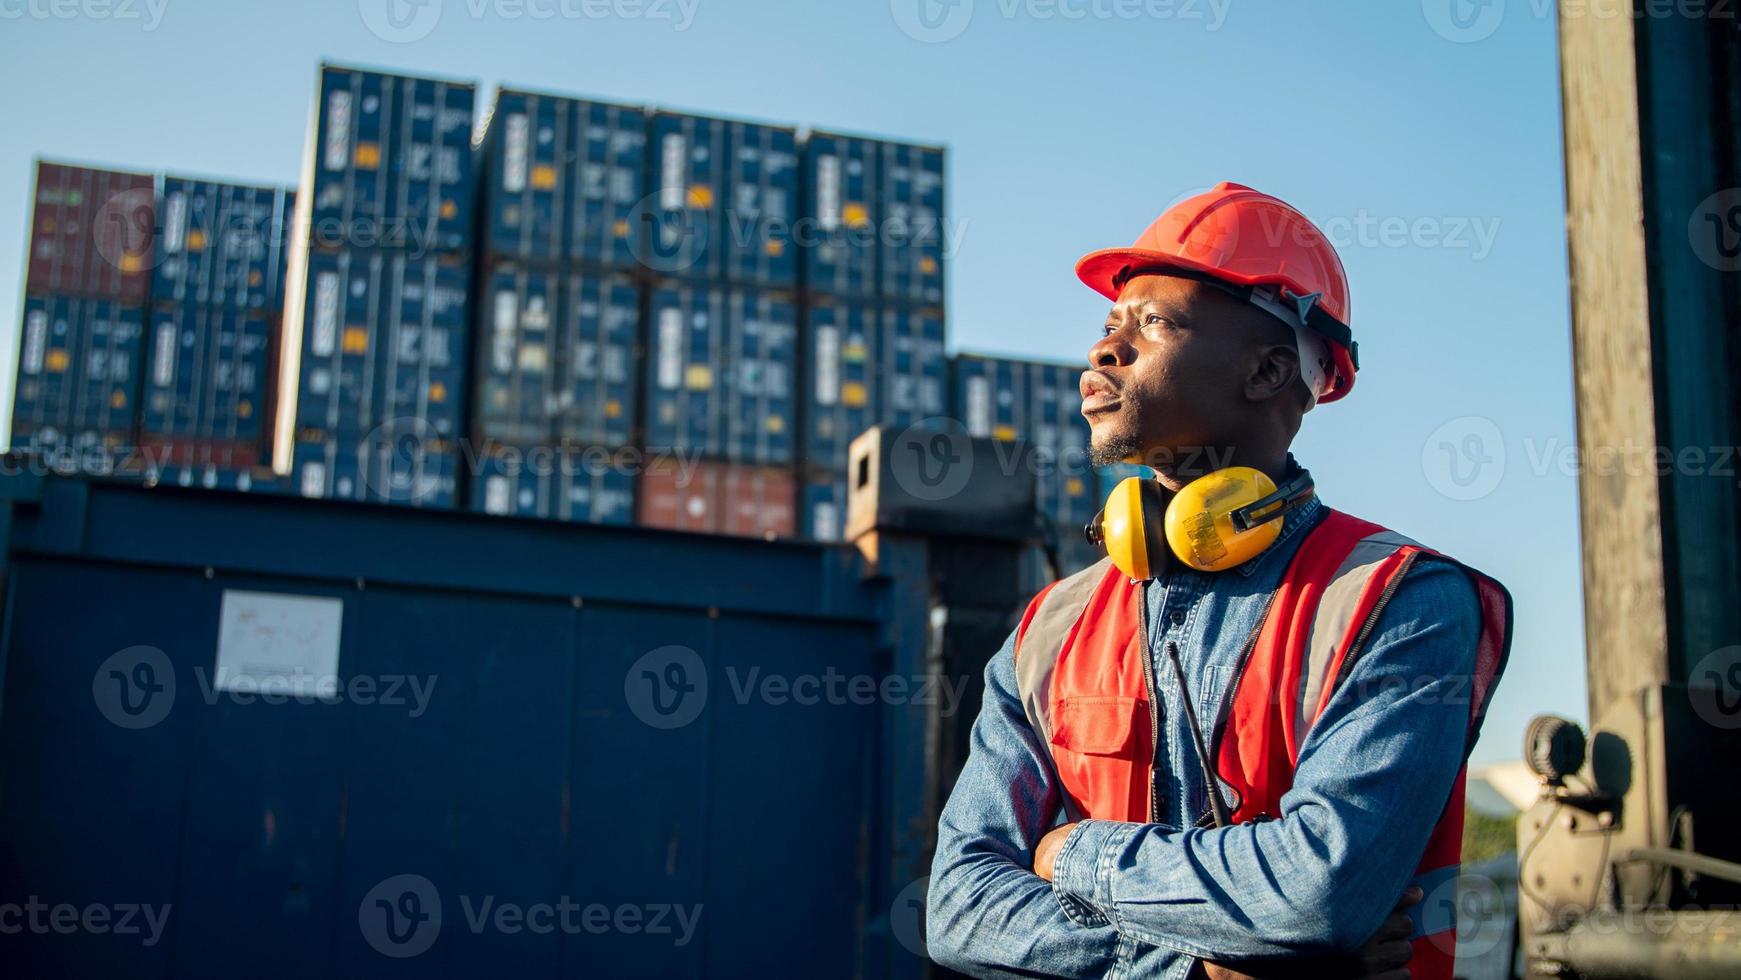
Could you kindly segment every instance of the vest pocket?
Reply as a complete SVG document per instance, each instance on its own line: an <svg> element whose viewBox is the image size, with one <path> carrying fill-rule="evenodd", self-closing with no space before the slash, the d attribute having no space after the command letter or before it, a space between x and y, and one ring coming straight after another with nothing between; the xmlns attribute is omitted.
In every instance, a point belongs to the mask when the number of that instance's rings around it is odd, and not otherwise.
<svg viewBox="0 0 1741 980"><path fill-rule="evenodd" d="M1051 742L1056 747L1081 754L1116 756L1130 754L1137 731L1146 725L1147 703L1131 697L1107 696L1079 696L1060 698L1056 706ZM1142 726L1138 722L1139 708L1142 713Z"/></svg>

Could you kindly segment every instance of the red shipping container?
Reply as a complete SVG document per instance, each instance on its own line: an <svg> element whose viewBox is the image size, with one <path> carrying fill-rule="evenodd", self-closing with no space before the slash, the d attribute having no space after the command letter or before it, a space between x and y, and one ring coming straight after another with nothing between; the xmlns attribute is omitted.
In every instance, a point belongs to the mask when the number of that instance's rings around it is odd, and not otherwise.
<svg viewBox="0 0 1741 980"><path fill-rule="evenodd" d="M247 469L261 465L263 457L260 444L252 441L200 439L145 434L140 439L140 453L148 464L155 466L200 467L215 467L221 469Z"/></svg>
<svg viewBox="0 0 1741 980"><path fill-rule="evenodd" d="M149 293L156 227L155 189L153 176L42 162L38 163L27 265L26 292L33 295L51 294L144 303Z"/></svg>
<svg viewBox="0 0 1741 980"><path fill-rule="evenodd" d="M753 466L721 462L660 460L650 465L642 475L638 522L646 526L753 537L778 538L793 537L796 529L795 478L791 469Z"/></svg>

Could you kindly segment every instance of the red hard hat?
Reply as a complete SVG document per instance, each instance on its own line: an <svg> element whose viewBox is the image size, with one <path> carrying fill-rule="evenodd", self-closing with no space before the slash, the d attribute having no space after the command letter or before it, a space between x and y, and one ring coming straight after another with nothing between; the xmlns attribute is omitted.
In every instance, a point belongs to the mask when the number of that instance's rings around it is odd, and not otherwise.
<svg viewBox="0 0 1741 980"><path fill-rule="evenodd" d="M1236 183L1225 182L1177 204L1158 217L1130 247L1095 251L1081 258L1075 267L1080 280L1114 302L1126 281L1135 274L1170 270L1245 289L1248 296L1257 295L1260 305L1290 321L1289 311L1326 340L1335 369L1320 403L1336 400L1351 390L1357 367L1356 347L1350 332L1350 291L1343 265L1330 242L1303 214L1277 198Z"/></svg>

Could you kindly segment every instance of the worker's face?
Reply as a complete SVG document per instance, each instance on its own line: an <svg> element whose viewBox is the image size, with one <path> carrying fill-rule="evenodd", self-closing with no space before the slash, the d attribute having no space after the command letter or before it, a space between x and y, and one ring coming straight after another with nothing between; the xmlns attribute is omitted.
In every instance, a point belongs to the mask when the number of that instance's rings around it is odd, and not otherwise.
<svg viewBox="0 0 1741 980"><path fill-rule="evenodd" d="M1092 428L1091 449L1096 464L1127 460L1168 468L1165 463L1227 447L1244 422L1250 403L1243 397L1251 343L1246 305L1207 284L1165 275L1142 275L1128 282L1108 315L1103 336L1088 352L1089 370L1082 375L1083 413ZM1214 469L1214 460L1201 460Z"/></svg>

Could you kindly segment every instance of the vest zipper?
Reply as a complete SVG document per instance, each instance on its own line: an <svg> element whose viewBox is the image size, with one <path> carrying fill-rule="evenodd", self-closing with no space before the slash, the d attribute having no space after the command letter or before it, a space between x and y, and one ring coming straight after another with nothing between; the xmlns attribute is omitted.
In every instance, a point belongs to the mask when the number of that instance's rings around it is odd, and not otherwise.
<svg viewBox="0 0 1741 980"><path fill-rule="evenodd" d="M1159 712L1157 687L1154 681L1151 663L1151 653L1150 624L1147 597L1149 582L1144 580L1138 594L1140 614L1142 656L1141 663L1148 698L1151 727L1151 749L1149 757L1148 774L1148 823L1158 822L1160 808L1156 775L1159 744Z"/></svg>

